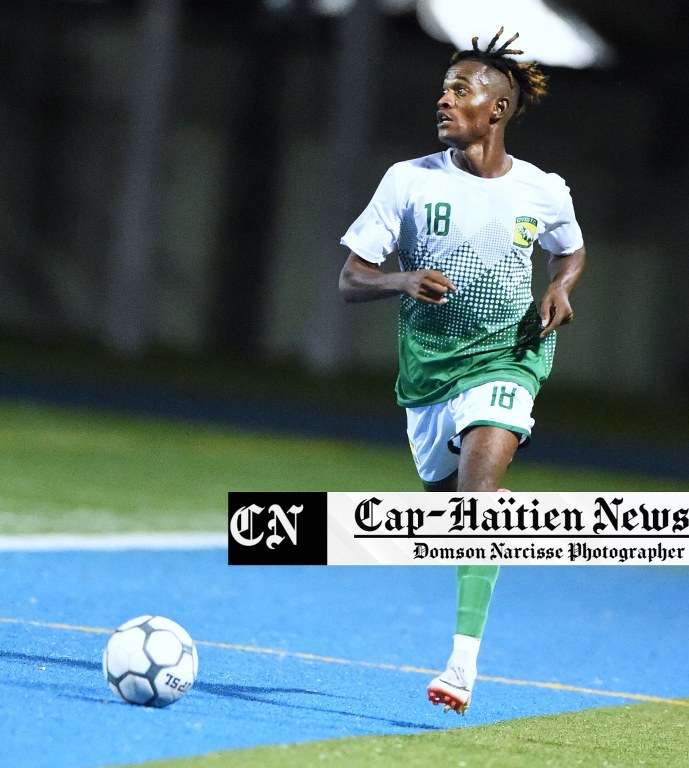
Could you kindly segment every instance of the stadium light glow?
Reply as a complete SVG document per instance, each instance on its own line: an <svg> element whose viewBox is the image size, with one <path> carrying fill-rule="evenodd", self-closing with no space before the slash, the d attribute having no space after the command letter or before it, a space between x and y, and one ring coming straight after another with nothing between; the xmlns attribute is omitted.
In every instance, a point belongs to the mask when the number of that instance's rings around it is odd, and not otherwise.
<svg viewBox="0 0 689 768"><path fill-rule="evenodd" d="M312 11L320 15L331 16L340 16L350 11L356 2L369 3L373 0L310 0L310 6ZM410 12L412 13L416 10L417 0L377 0L376 5L382 12L391 15L397 15ZM265 4L271 0L264 0Z"/></svg>
<svg viewBox="0 0 689 768"><path fill-rule="evenodd" d="M311 10L320 15L327 16L339 16L349 12L352 8L356 0L310 0Z"/></svg>
<svg viewBox="0 0 689 768"><path fill-rule="evenodd" d="M468 2L464 0L418 0L417 13L420 25L430 35L445 42L450 42L459 49L471 48L471 37L478 35L481 43L487 44L500 27L504 26L506 35L510 36L519 31L520 36L515 46L526 51L526 55L519 57L550 65L577 68L597 67L604 66L613 60L613 52L609 45L587 25L575 16L559 14L550 8L541 0L492 0L488 2Z"/></svg>

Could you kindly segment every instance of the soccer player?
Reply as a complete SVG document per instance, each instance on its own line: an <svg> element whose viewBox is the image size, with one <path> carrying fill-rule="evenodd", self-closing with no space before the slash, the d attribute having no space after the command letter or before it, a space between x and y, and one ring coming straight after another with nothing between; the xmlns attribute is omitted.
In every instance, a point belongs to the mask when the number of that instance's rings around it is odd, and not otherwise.
<svg viewBox="0 0 689 768"><path fill-rule="evenodd" d="M585 248L565 180L506 153L504 132L511 119L545 95L547 79L536 64L511 58L524 52L509 49L518 34L497 48L502 28L483 51L474 37L473 48L453 54L436 111L438 137L448 150L393 165L385 174L370 202L340 241L351 250L340 275L340 291L346 301L357 302L399 296L399 373L396 384L397 402L406 409L408 437L418 473L427 491L497 491L517 449L531 439L533 400L551 370L557 329L574 318L569 296L585 265ZM462 714L468 707L477 673L476 660L499 568L491 566L458 567L456 635L446 670L428 684L428 698ZM539 306L533 300L531 285L531 256L536 239L548 254L549 283ZM400 270L382 271L380 266L395 251Z"/></svg>

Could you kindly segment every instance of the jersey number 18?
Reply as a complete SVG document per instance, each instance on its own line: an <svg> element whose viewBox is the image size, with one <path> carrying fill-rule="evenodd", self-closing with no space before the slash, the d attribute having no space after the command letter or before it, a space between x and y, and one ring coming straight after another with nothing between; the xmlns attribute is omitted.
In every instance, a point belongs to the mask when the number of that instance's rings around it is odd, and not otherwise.
<svg viewBox="0 0 689 768"><path fill-rule="evenodd" d="M425 204L427 225L427 231L429 235L432 234L439 236L444 236L449 233L450 225L451 205L446 202L438 202L434 204L430 203Z"/></svg>

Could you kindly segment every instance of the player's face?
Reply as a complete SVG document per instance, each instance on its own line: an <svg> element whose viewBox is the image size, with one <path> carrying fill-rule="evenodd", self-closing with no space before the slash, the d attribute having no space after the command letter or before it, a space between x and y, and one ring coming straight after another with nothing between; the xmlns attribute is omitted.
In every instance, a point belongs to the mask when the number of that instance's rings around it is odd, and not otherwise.
<svg viewBox="0 0 689 768"><path fill-rule="evenodd" d="M467 60L459 62L448 70L443 85L443 93L437 104L437 125L439 139L450 146L463 149L485 137L489 131L495 114L495 107L498 96L495 75L503 76L482 62Z"/></svg>

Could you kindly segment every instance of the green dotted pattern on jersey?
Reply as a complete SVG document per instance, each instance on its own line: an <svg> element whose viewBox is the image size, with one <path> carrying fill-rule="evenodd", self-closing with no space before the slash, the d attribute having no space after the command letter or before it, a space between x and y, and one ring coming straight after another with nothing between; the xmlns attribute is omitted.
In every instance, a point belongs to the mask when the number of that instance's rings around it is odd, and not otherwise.
<svg viewBox="0 0 689 768"><path fill-rule="evenodd" d="M543 342L539 339L540 321L531 292L531 253L512 245L512 235L499 220L490 221L469 240L453 224L446 236L418 236L413 218L404 216L397 250L403 270L437 269L450 278L457 288L457 293L448 294L448 303L442 306L431 305L403 295L401 299L399 322L400 362L399 398L401 404L438 402L479 383L496 379L496 360L501 361L498 367L510 373L505 378L524 384L534 395L551 370L555 341L553 335Z"/></svg>

